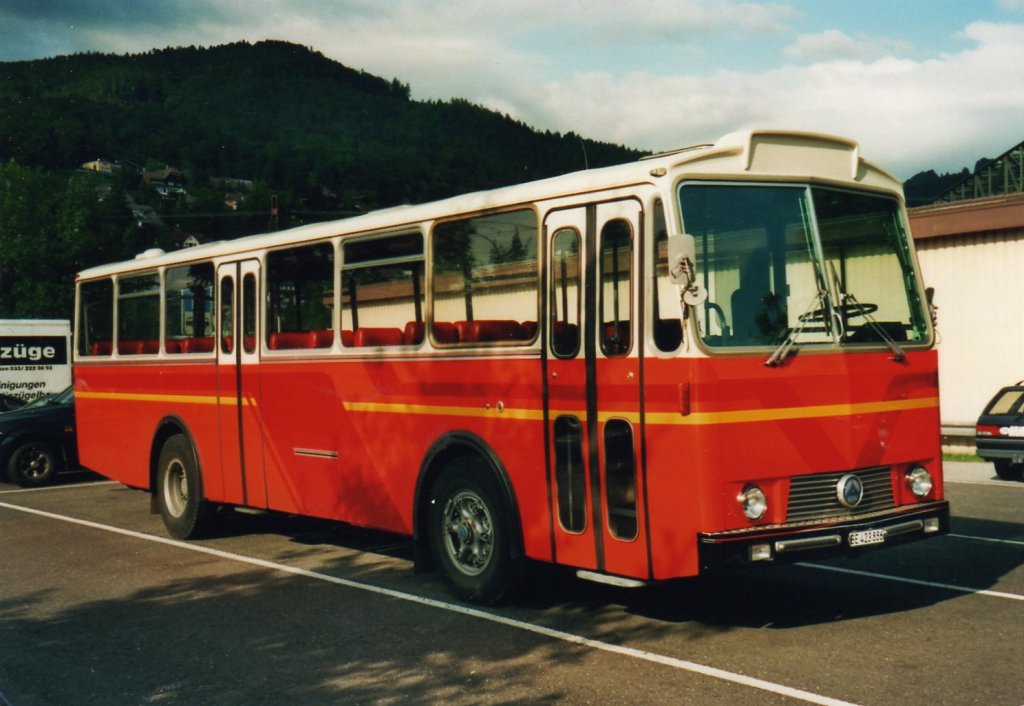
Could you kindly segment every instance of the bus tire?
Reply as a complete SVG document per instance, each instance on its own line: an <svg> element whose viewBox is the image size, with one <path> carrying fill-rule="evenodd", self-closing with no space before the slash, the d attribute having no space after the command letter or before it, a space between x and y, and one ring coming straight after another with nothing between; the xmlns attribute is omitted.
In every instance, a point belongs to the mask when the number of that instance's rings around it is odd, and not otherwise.
<svg viewBox="0 0 1024 706"><path fill-rule="evenodd" d="M206 535L212 527L214 508L203 500L202 479L192 446L184 435L178 434L168 438L162 447L158 462L156 492L158 509L166 529L171 536L177 539L193 539Z"/></svg>
<svg viewBox="0 0 1024 706"><path fill-rule="evenodd" d="M8 463L7 476L10 481L24 487L37 487L46 485L53 482L57 473L63 468L62 457L60 451L54 444L44 441L27 441L18 446L12 454Z"/></svg>
<svg viewBox="0 0 1024 706"><path fill-rule="evenodd" d="M513 557L512 524L507 504L495 478L481 460L459 459L443 472L436 485L430 501L428 537L435 565L441 573L449 590L459 599L479 604L492 605L506 596L512 588L516 566Z"/></svg>

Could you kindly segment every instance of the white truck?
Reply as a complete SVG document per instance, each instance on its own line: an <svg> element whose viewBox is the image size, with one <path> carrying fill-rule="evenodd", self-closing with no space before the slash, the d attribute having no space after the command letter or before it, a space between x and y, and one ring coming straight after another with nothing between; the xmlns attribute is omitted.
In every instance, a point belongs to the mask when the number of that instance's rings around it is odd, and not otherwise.
<svg viewBox="0 0 1024 706"><path fill-rule="evenodd" d="M56 395L72 383L71 351L71 330L69 320L24 320L0 319L0 397L15 398L25 403L46 395ZM6 408L0 405L0 411Z"/></svg>

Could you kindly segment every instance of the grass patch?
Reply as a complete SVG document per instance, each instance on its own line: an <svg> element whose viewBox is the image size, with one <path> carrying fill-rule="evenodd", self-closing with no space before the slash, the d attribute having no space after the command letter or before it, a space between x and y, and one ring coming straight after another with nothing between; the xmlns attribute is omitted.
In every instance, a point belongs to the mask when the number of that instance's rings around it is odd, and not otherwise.
<svg viewBox="0 0 1024 706"><path fill-rule="evenodd" d="M944 461L961 462L969 462L984 463L983 459L973 453L943 453L942 456Z"/></svg>

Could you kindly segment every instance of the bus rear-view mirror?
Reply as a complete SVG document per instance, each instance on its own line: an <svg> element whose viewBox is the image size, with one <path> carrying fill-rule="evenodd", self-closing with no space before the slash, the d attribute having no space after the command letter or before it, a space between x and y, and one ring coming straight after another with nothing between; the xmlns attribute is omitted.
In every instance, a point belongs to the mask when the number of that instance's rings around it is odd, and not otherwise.
<svg viewBox="0 0 1024 706"><path fill-rule="evenodd" d="M668 259L670 280L674 284L689 288L696 280L695 264L696 256L695 238L691 235L683 233L670 235L668 239Z"/></svg>

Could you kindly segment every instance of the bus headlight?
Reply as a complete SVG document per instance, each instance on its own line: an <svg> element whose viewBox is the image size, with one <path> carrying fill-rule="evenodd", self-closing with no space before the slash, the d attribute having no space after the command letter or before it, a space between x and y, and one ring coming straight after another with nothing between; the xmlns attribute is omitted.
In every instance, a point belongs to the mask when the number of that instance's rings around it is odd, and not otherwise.
<svg viewBox="0 0 1024 706"><path fill-rule="evenodd" d="M933 481L930 473L924 466L913 466L907 473L905 477L909 489L917 498L923 498L929 495L933 488Z"/></svg>
<svg viewBox="0 0 1024 706"><path fill-rule="evenodd" d="M760 488L755 485L751 485L746 487L742 493L737 496L737 500L740 504L743 512L746 517L753 521L761 519L765 514L767 510L767 499L765 494Z"/></svg>

